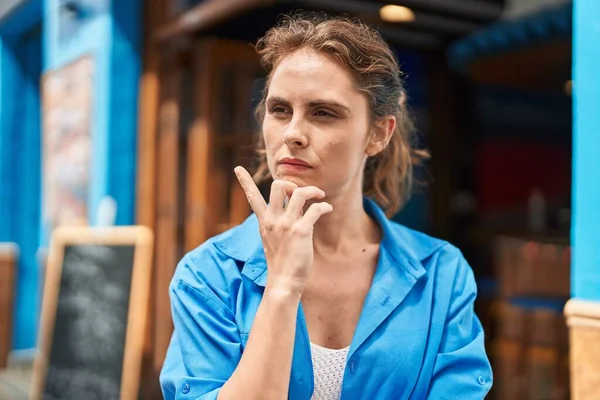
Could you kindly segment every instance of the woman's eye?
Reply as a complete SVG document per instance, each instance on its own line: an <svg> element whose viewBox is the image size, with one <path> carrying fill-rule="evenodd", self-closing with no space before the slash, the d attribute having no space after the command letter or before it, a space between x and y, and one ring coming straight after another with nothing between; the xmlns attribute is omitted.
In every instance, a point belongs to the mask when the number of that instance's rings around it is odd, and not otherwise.
<svg viewBox="0 0 600 400"><path fill-rule="evenodd" d="M326 110L317 110L314 114L318 117L323 117L332 118L337 117L333 113Z"/></svg>
<svg viewBox="0 0 600 400"><path fill-rule="evenodd" d="M287 110L285 107L279 106L273 106L270 110L271 113L274 114L282 114L287 112Z"/></svg>

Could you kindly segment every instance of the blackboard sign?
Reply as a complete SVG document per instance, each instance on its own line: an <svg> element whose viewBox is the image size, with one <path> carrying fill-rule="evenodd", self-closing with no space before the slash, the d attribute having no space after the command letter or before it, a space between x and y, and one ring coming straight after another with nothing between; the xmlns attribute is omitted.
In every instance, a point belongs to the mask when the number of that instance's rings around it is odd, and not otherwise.
<svg viewBox="0 0 600 400"><path fill-rule="evenodd" d="M39 342L34 371L31 395L31 400L112 399L133 399L137 398L150 286L152 247L152 233L145 227L112 227L108 228L58 228L53 232L45 279Z"/></svg>

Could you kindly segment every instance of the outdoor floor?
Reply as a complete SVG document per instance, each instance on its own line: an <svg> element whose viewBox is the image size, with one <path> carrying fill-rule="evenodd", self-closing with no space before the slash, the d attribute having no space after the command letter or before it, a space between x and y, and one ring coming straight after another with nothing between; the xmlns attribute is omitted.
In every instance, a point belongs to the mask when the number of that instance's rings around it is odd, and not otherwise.
<svg viewBox="0 0 600 400"><path fill-rule="evenodd" d="M32 373L32 369L31 366L15 366L8 369L0 370L0 400L27 400Z"/></svg>

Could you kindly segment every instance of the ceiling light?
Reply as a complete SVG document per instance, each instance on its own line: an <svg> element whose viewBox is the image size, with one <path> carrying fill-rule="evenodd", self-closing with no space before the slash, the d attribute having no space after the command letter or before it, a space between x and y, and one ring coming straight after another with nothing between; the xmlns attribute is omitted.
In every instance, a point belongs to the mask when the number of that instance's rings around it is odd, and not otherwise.
<svg viewBox="0 0 600 400"><path fill-rule="evenodd" d="M407 7L395 5L386 5L381 8L379 13L381 20L388 22L411 22L415 20L415 15L413 11Z"/></svg>

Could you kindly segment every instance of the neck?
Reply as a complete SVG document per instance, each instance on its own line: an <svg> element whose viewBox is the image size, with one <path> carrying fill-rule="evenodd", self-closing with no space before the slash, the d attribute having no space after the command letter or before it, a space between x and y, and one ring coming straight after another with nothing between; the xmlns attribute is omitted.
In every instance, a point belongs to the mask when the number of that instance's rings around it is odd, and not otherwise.
<svg viewBox="0 0 600 400"><path fill-rule="evenodd" d="M381 233L379 227L364 210L362 192L357 195L343 195L324 199L334 207L332 212L321 217L314 227L313 241L316 251L338 251L354 245L358 242L363 243L372 243L379 242Z"/></svg>

